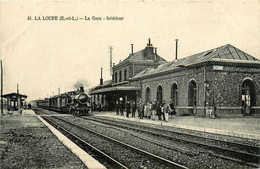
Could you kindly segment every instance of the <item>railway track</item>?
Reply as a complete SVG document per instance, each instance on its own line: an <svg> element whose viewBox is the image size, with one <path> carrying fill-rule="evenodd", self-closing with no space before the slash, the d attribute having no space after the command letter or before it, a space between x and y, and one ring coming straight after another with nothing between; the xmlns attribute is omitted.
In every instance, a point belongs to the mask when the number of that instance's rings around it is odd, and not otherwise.
<svg viewBox="0 0 260 169"><path fill-rule="evenodd" d="M259 155L259 146L255 146L246 144L238 143L227 141L217 139L201 137L201 136L190 135L186 133L182 133L170 131L163 130L158 128L152 128L135 124L128 124L123 121L117 120L116 122L108 118L102 119L104 118L90 117L85 117L83 118L92 121L94 121L112 126L115 126L119 128L124 128L128 130L134 130L138 132L148 133L153 135L188 144L193 144L194 146L203 147L211 151L205 153L210 153L210 155L230 160L241 163L253 167L259 167L260 156ZM188 150L178 148L177 150L187 154L193 154Z"/></svg>
<svg viewBox="0 0 260 169"><path fill-rule="evenodd" d="M100 153L101 153L103 157L110 158L106 161L113 161L109 163L108 168L188 168L184 166L163 158L143 150L137 148L133 146L115 139L104 135L92 130L74 124L58 117L50 116L44 116L45 119L60 129L64 132L71 138L78 141L75 142L80 142L84 148L86 144L92 144L95 148L91 147ZM76 135L72 133L78 133ZM95 147L101 147L98 149ZM66 126L66 129L63 127Z"/></svg>
<svg viewBox="0 0 260 169"><path fill-rule="evenodd" d="M215 152L207 146L203 146L185 141L180 141L183 136L179 137L175 136L171 132L162 129L154 128L156 127L151 128L151 125L146 126L137 124L126 120L120 120L112 118L107 117L103 120L97 117L87 117L87 119L66 117L59 117L70 121L94 130L100 130L100 126L103 126L103 132L107 135L110 131L110 135L114 138L121 140L123 142L127 143L127 139L134 140L144 140L142 141L137 141L138 144L143 144L148 146L139 146L139 148L148 151L171 161L175 161L179 164L183 164L186 166L193 168L217 168L221 167L234 168L247 168L246 166L255 168L259 168L259 162L257 163L246 162L240 159L230 157L230 154L222 154L220 150L215 150ZM111 132L115 132L116 129L128 135L132 132L131 137L127 137L123 139L113 135ZM159 149L152 150L146 147L157 147L152 145L158 145ZM185 139L191 139L194 135L193 135ZM161 136L162 132L166 136ZM137 145L132 143L132 147ZM224 160L219 161L222 157ZM149 131L141 131L145 129ZM171 133L167 136L167 132ZM181 152L178 154L175 152ZM164 155L168 153L170 155ZM250 145L248 146L255 147ZM215 158L211 158L211 156ZM181 133L178 134L181 135ZM133 138L136 137L136 139Z"/></svg>

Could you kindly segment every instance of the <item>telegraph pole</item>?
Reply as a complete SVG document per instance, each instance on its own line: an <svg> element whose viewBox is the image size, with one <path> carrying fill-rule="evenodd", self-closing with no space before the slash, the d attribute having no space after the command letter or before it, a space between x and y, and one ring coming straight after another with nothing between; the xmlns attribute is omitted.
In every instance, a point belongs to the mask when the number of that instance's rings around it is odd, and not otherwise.
<svg viewBox="0 0 260 169"><path fill-rule="evenodd" d="M112 54L113 46L109 46L110 60L110 73L111 77L113 73L112 70Z"/></svg>
<svg viewBox="0 0 260 169"><path fill-rule="evenodd" d="M1 62L1 114L3 114L3 72L2 59Z"/></svg>

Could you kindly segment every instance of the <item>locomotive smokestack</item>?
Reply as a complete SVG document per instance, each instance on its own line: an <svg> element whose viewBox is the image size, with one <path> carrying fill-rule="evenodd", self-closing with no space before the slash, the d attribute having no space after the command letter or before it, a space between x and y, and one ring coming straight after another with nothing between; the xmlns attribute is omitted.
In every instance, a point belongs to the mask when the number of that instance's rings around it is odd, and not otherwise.
<svg viewBox="0 0 260 169"><path fill-rule="evenodd" d="M131 55L133 55L133 44L131 44Z"/></svg>
<svg viewBox="0 0 260 169"><path fill-rule="evenodd" d="M102 74L103 68L101 68L101 76L100 81L100 85L103 85L103 81Z"/></svg>
<svg viewBox="0 0 260 169"><path fill-rule="evenodd" d="M84 92L84 87L82 85L80 88L81 93L82 92Z"/></svg>
<svg viewBox="0 0 260 169"><path fill-rule="evenodd" d="M178 39L175 39L176 43L176 53L175 60L177 60L177 56L178 46Z"/></svg>

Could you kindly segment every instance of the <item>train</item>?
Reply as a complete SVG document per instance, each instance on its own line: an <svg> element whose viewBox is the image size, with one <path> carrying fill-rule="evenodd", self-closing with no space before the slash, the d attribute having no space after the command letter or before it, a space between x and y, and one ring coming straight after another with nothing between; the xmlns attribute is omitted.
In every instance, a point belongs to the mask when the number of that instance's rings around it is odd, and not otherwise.
<svg viewBox="0 0 260 169"><path fill-rule="evenodd" d="M72 91L57 95L49 98L45 98L44 100L38 100L36 103L37 107L55 111L60 113L67 114L71 114L76 116L80 116L89 115L89 114L91 110L91 100L89 96L84 92L84 87L81 87L75 91Z"/></svg>

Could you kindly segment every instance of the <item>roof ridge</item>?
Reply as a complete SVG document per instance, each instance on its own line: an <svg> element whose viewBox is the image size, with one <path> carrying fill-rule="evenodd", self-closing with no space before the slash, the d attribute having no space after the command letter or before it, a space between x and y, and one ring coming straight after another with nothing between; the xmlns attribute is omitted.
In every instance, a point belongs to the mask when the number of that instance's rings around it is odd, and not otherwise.
<svg viewBox="0 0 260 169"><path fill-rule="evenodd" d="M223 51L221 52L225 53L223 50L227 49L229 51L233 58L231 59L238 60L251 60L251 59L255 61L259 61L260 60L256 58L249 54L245 52L230 44L227 44L225 45L220 49L217 51L219 57L213 57L210 59L216 58L220 58L224 59L226 58L222 58L220 54L219 56L219 52ZM239 58L240 59L235 58L233 54L234 54L230 49L229 47L234 48L232 49L236 51L235 56L236 54ZM244 54L246 58L247 59L242 59L240 54L236 52L238 51Z"/></svg>
<svg viewBox="0 0 260 169"><path fill-rule="evenodd" d="M231 44L228 44L221 46L217 48L214 49L218 49L214 52L219 56L217 57L215 56L217 55L213 55L210 59L217 58L220 58L219 53L221 51L225 48L229 46Z"/></svg>

